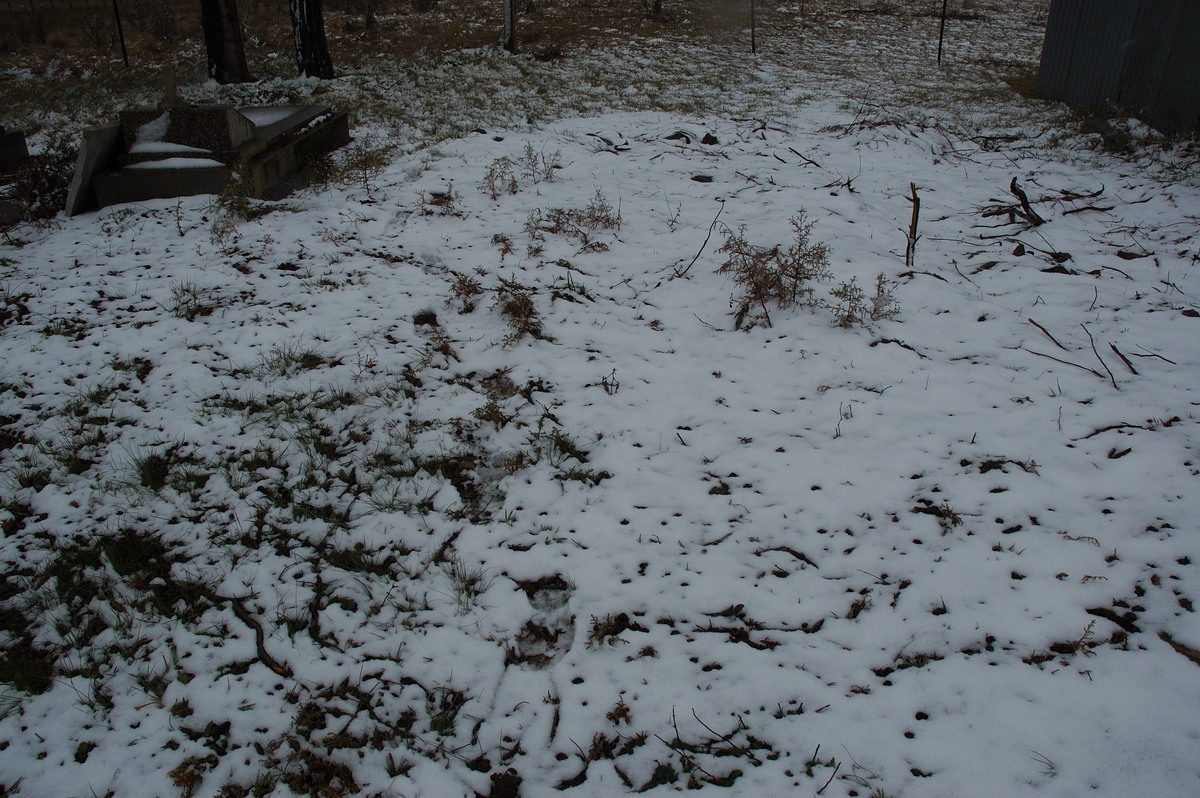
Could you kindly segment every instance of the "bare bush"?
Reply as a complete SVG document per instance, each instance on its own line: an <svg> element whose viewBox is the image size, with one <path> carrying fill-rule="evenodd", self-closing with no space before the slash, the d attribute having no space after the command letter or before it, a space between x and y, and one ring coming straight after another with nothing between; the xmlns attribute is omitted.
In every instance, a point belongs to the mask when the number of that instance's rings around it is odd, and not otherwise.
<svg viewBox="0 0 1200 798"><path fill-rule="evenodd" d="M830 279L828 248L824 243L811 241L812 223L802 211L791 219L793 242L785 248L780 245L765 248L747 241L745 225L735 231L726 229L725 242L719 251L728 255L727 259L717 271L721 274L729 274L742 291L742 297L733 301L735 309L735 328L739 329L748 322L750 326L760 321L771 326L770 306L784 309L798 305L816 305L814 283Z"/></svg>
<svg viewBox="0 0 1200 798"><path fill-rule="evenodd" d="M512 331L505 339L505 344L511 344L521 340L527 336L543 340L552 340L545 332L541 315L534 302L532 289L519 283L501 278L500 285L496 290L494 305L507 320Z"/></svg>
<svg viewBox="0 0 1200 798"><path fill-rule="evenodd" d="M847 328L857 325L865 325L872 321L894 318L900 312L893 293L894 285L885 278L883 274L878 274L875 280L873 294L869 295L857 282L856 278L841 282L837 288L831 289L830 294L836 301L829 304L836 325Z"/></svg>

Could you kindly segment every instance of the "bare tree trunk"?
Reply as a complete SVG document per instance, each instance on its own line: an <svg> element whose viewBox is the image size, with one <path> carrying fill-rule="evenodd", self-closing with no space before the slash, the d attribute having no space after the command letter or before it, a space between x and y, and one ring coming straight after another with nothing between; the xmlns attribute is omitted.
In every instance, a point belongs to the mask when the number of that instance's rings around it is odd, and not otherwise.
<svg viewBox="0 0 1200 798"><path fill-rule="evenodd" d="M236 0L200 0L202 23L207 54L209 77L222 84L239 83L252 81L246 60Z"/></svg>
<svg viewBox="0 0 1200 798"><path fill-rule="evenodd" d="M117 33L120 41L124 65L128 68L129 64L128 53L122 24L118 6L117 0L113 0L113 7Z"/></svg>
<svg viewBox="0 0 1200 798"><path fill-rule="evenodd" d="M503 49L514 54L517 48L516 35L516 12L514 6L514 0L503 0L503 24L502 45Z"/></svg>
<svg viewBox="0 0 1200 798"><path fill-rule="evenodd" d="M31 26L32 32L37 42L45 45L47 36L47 31L46 27L47 15L46 9L40 7L34 3L34 0L27 0L28 16Z"/></svg>
<svg viewBox="0 0 1200 798"><path fill-rule="evenodd" d="M306 76L324 79L333 79L334 69L328 50L323 21L321 0L289 0L290 13L294 32L298 70Z"/></svg>

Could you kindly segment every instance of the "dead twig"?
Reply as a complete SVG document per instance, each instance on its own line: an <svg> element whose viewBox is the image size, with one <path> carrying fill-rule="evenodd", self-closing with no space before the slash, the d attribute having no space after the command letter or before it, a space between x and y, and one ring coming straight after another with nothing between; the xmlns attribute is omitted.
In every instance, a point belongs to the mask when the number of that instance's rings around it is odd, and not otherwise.
<svg viewBox="0 0 1200 798"><path fill-rule="evenodd" d="M826 783L814 794L820 796L834 779L840 769L842 762L837 762L832 773Z"/></svg>
<svg viewBox="0 0 1200 798"><path fill-rule="evenodd" d="M1057 346L1064 351L1069 351L1066 347L1061 344L1047 329L1031 318L1027 320L1040 330Z"/></svg>
<svg viewBox="0 0 1200 798"><path fill-rule="evenodd" d="M806 163L820 169L823 168L820 164L809 158L805 156L793 148L789 146L788 148L790 152L791 152L800 158Z"/></svg>
<svg viewBox="0 0 1200 798"><path fill-rule="evenodd" d="M1128 358L1112 343L1109 344L1111 350L1120 358L1132 374L1139 375L1139 373Z"/></svg>
<svg viewBox="0 0 1200 798"><path fill-rule="evenodd" d="M926 357L912 346L901 340L889 338L882 338L872 342L868 345L873 348L880 344L894 344L912 352L922 359L926 359Z"/></svg>
<svg viewBox="0 0 1200 798"><path fill-rule="evenodd" d="M1096 376L1101 379L1104 379L1104 375L1094 369L1071 362L1029 349L1023 349L1028 353L1047 358L1065 365L1068 365L1088 372Z"/></svg>
<svg viewBox="0 0 1200 798"><path fill-rule="evenodd" d="M1113 374L1101 357L1095 345L1094 339L1090 332L1084 324L1079 325L1083 328L1089 339L1093 352L1108 374L1110 380L1115 390L1120 390Z"/></svg>
<svg viewBox="0 0 1200 798"><path fill-rule="evenodd" d="M720 199L721 206L709 227L708 232L701 247L688 265L681 271L675 272L675 277L678 278L684 277L699 258L705 249L717 224L719 218L724 209L725 201Z"/></svg>
<svg viewBox="0 0 1200 798"><path fill-rule="evenodd" d="M1102 266L1098 267L1102 270L1109 270L1114 271L1122 275L1128 279L1133 281L1133 278L1126 272L1118 268L1109 266Z"/></svg>
<svg viewBox="0 0 1200 798"><path fill-rule="evenodd" d="M1148 352L1144 354L1142 353L1134 353L1133 352L1134 356L1150 358L1155 358L1160 359L1168 363L1173 365L1177 365L1177 363L1165 357L1155 353Z"/></svg>
<svg viewBox="0 0 1200 798"><path fill-rule="evenodd" d="M1088 434L1079 438L1074 439L1075 441L1089 439L1105 432L1123 429L1133 429L1150 430L1151 428L1146 426L1128 423L1119 423L1099 428Z"/></svg>
<svg viewBox="0 0 1200 798"><path fill-rule="evenodd" d="M718 740L725 743L729 746L729 751L733 752L737 755L743 755L752 763L757 766L762 764L761 760L755 756L753 752L750 748L740 746L732 740L732 735L741 729L735 729L734 733L726 734L722 734L713 729L701 719L700 719L694 708L690 711L697 722L698 722ZM728 752L722 752L723 755Z"/></svg>
<svg viewBox="0 0 1200 798"><path fill-rule="evenodd" d="M820 568L816 563L803 553L789 546L776 546L774 547L763 547L755 550L755 555L760 556L766 552L777 551L784 552L790 554L797 559L815 568Z"/></svg>

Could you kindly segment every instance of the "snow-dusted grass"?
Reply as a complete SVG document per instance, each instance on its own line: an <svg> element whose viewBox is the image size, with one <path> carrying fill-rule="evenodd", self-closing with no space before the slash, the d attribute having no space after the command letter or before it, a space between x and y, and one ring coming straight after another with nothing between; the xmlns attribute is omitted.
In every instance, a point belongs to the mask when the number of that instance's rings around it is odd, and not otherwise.
<svg viewBox="0 0 1200 798"><path fill-rule="evenodd" d="M1197 189L1180 152L1145 149L1135 166L1089 150L1077 135L1052 144L1037 126L1058 111L923 65L930 93L974 97L969 129L964 105L909 106L908 87L870 77L869 57L928 51L928 39L846 38L804 43L839 56L847 94L769 51L736 86L666 81L676 97L705 96L703 116L666 104L574 117L553 100L533 127L500 109L487 119L397 145L382 122L331 182L274 205L199 197L107 209L17 234L0 252L0 494L3 498L0 786L17 795L611 795L692 787L733 795L1191 795L1197 782L1197 475ZM798 218L830 271L804 282L812 301L782 308L770 294L736 331L745 286L721 271L739 234L752 254L795 246ZM845 325L845 286L873 291L879 274L893 311ZM741 73L743 52L673 49L678 61ZM461 57L479 74L537 67L482 52ZM922 200L914 262L906 268L912 182ZM585 98L597 86L581 77L545 96ZM1033 2L990 18L1015 30ZM1015 39L1013 58L1033 58L1028 24ZM590 59L643 59L647 43ZM827 20L844 32L868 24L854 15Z"/></svg>

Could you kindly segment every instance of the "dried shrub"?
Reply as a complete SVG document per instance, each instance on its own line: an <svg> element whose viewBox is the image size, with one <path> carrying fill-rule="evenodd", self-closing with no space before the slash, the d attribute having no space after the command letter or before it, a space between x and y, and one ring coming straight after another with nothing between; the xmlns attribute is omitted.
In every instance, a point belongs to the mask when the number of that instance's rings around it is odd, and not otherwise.
<svg viewBox="0 0 1200 798"><path fill-rule="evenodd" d="M497 289L494 305L507 320L512 331L505 339L506 344L514 343L528 336L542 340L551 340L545 333L541 316L533 300L533 293L531 289L518 283L501 278L500 285Z"/></svg>
<svg viewBox="0 0 1200 798"><path fill-rule="evenodd" d="M858 325L865 325L872 321L894 318L900 311L893 294L894 284L887 280L883 274L878 274L875 281L873 294L869 295L858 284L856 278L841 282L837 288L831 290L830 294L836 301L829 305L837 325L846 328Z"/></svg>
<svg viewBox="0 0 1200 798"><path fill-rule="evenodd" d="M483 288L479 281L470 275L455 271L450 271L453 276L450 288L450 295L446 301L446 306L458 305L460 313L465 314L472 312L476 306L476 298L483 293Z"/></svg>
<svg viewBox="0 0 1200 798"><path fill-rule="evenodd" d="M512 160L506 156L494 160L489 166L480 185L480 189L493 200L498 199L501 194L516 194L518 190L518 185Z"/></svg>
<svg viewBox="0 0 1200 798"><path fill-rule="evenodd" d="M725 232L725 242L719 251L728 256L717 272L721 274L729 274L742 291L742 298L734 300L736 329L762 321L770 327L770 306L784 309L798 305L816 305L814 283L830 279L828 248L824 243L811 241L812 223L802 211L791 219L794 240L786 249L779 245L764 248L747 241L745 225Z"/></svg>

